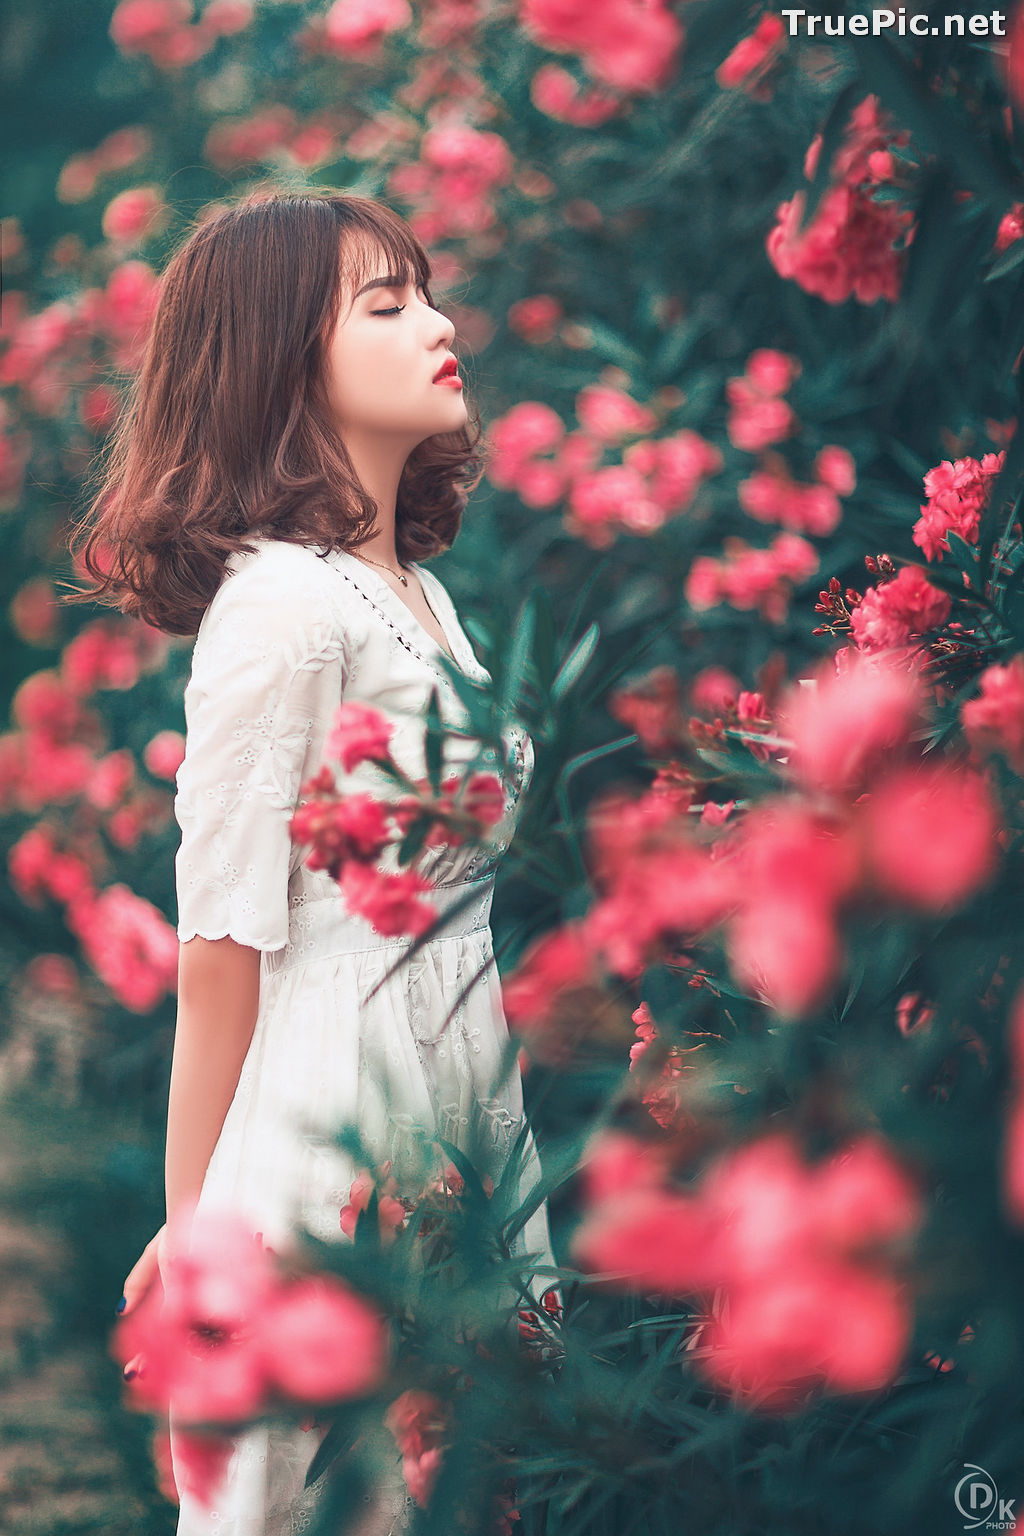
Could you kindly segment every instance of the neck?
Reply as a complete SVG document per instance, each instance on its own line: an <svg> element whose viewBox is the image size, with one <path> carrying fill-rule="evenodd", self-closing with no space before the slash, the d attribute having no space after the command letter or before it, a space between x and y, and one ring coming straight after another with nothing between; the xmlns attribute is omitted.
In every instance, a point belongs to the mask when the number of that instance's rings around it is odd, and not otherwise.
<svg viewBox="0 0 1024 1536"><path fill-rule="evenodd" d="M358 546L358 552L397 570L398 564L395 533L398 488L409 450L406 446L397 449L393 443L355 439L346 436L345 445L358 479L376 504L377 516L373 535Z"/></svg>

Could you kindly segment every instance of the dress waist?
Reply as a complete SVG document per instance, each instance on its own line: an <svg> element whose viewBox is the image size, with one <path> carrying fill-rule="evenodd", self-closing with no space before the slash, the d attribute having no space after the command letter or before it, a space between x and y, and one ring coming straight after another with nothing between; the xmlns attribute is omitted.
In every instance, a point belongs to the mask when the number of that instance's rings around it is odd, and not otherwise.
<svg viewBox="0 0 1024 1536"><path fill-rule="evenodd" d="M348 953L354 954L383 949L393 949L396 955L413 943L407 935L393 936L381 934L365 919L349 912L339 889L330 894L299 900L292 906L289 916L289 940L284 948L263 954L264 971L274 973L317 960ZM443 923L427 942L431 944L441 943L489 928L495 874L493 870L475 879L436 887L424 897L437 911Z"/></svg>

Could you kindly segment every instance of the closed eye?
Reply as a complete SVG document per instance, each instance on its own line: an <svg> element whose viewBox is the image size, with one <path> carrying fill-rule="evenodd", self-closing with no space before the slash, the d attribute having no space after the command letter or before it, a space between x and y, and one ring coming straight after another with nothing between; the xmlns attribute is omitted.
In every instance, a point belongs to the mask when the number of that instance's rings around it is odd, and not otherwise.
<svg viewBox="0 0 1024 1536"><path fill-rule="evenodd" d="M393 316L399 314L405 309L407 305L395 305L385 309L376 309L369 312L375 316ZM439 306L435 304L426 287L421 285L416 289L417 293L421 293L429 307L435 310L439 313L443 313Z"/></svg>

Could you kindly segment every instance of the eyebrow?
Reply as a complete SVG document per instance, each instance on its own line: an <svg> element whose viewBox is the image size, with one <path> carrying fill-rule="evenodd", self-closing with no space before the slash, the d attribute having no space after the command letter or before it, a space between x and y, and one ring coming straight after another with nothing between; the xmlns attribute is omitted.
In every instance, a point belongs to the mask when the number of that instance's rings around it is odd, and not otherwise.
<svg viewBox="0 0 1024 1536"><path fill-rule="evenodd" d="M410 280L394 274L389 274L374 279L366 283L356 293L354 297L358 298L364 293L372 289L396 287L401 289Z"/></svg>

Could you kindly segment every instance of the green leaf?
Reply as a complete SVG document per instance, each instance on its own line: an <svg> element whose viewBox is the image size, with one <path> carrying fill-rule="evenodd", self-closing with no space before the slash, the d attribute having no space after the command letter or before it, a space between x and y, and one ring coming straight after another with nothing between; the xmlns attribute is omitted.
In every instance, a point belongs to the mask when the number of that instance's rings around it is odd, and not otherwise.
<svg viewBox="0 0 1024 1536"><path fill-rule="evenodd" d="M443 758L445 727L440 714L439 701L439 691L436 684L432 687L426 714L426 726L425 754L428 779L435 798L439 795L443 768Z"/></svg>
<svg viewBox="0 0 1024 1536"><path fill-rule="evenodd" d="M535 592L530 593L520 610L513 633L502 682L500 705L501 712L505 716L511 713L520 695L523 680L529 660L536 623L537 609Z"/></svg>
<svg viewBox="0 0 1024 1536"><path fill-rule="evenodd" d="M600 633L598 623L594 621L570 653L561 667L551 687L551 697L557 701L562 698L574 685L588 664L595 651Z"/></svg>
<svg viewBox="0 0 1024 1536"><path fill-rule="evenodd" d="M951 529L947 534L947 541L950 552L959 569L972 579L978 574L979 557L976 548L970 544L960 535Z"/></svg>
<svg viewBox="0 0 1024 1536"><path fill-rule="evenodd" d="M803 231L812 223L820 203L832 180L832 164L835 153L844 139L851 110L863 93L861 81L853 80L836 97L822 128L822 141L814 175L806 195L804 210L798 233Z"/></svg>

